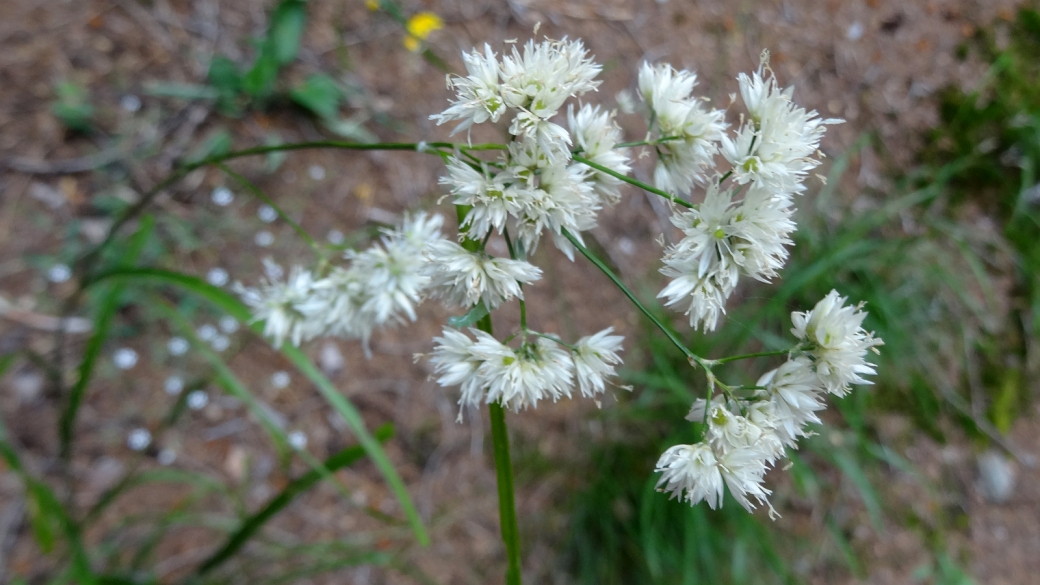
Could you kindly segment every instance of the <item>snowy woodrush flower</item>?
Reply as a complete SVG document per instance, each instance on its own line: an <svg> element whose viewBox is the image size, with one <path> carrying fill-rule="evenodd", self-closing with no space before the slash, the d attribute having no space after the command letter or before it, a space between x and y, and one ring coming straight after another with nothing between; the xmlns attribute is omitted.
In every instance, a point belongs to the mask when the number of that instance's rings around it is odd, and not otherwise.
<svg viewBox="0 0 1040 585"><path fill-rule="evenodd" d="M315 293L315 279L311 273L298 267L293 268L284 282L273 276L278 272L271 268L272 263L265 260L266 278L258 288L249 288L235 282L235 290L252 311L254 321L264 321L264 336L272 339L273 343L276 347L281 346L287 339L296 345L321 333L322 329L306 311L305 307Z"/></svg>
<svg viewBox="0 0 1040 585"><path fill-rule="evenodd" d="M492 257L482 252L470 252L458 244L447 240L437 240L428 246L426 252L427 261L426 273L430 279L429 290L432 296L442 299L448 304L468 308L482 301L488 309L495 309L502 303L515 297L523 299L521 284L528 284L541 278L541 270L526 261Z"/></svg>
<svg viewBox="0 0 1040 585"><path fill-rule="evenodd" d="M677 71L669 65L654 66L644 62L639 72L638 81L642 100L651 108L651 116L658 126L661 140L656 146L660 156L654 172L654 184L659 188L673 194L686 193L694 184L705 184L726 125L723 111L704 109L702 100L690 96L697 80L695 74L686 70Z"/></svg>
<svg viewBox="0 0 1040 585"><path fill-rule="evenodd" d="M673 279L657 297L667 298L666 306L673 306L687 300L690 304L686 312L693 327L702 327L707 331L714 330L720 313L725 313L725 302L735 289L740 273L767 282L783 265L788 255L785 246L792 243L788 235L796 228L790 217L792 212L789 200L771 197L753 186L740 204L732 202L733 192L712 184L708 188L704 201L692 209L672 215L672 223L683 231L685 238L667 249L662 260L664 265L660 271Z"/></svg>
<svg viewBox="0 0 1040 585"><path fill-rule="evenodd" d="M610 327L591 336L582 337L574 344L573 359L578 386L583 396L592 397L596 394L604 392L606 377L615 375L614 365L619 365L622 361L617 352L621 351L622 336L611 335L614 327Z"/></svg>
<svg viewBox="0 0 1040 585"><path fill-rule="evenodd" d="M774 76L763 78L761 70L750 75L742 74L738 77L741 95L751 117L739 130L734 140L723 135L721 151L726 160L733 166L733 177L740 184L751 182L762 184L776 193L795 194L804 190L802 183L807 173L821 163L812 156L817 152L826 125L843 123L841 119L820 119L815 111L807 111L792 102L793 88L780 89Z"/></svg>
<svg viewBox="0 0 1040 585"><path fill-rule="evenodd" d="M813 369L810 359L800 356L788 360L778 368L767 372L755 384L764 387L759 397L768 401L769 413L773 421L774 432L785 446L794 448L798 438L810 435L805 429L806 424L820 424L820 420L815 413L826 408L818 393L822 390L822 384Z"/></svg>
<svg viewBox="0 0 1040 585"><path fill-rule="evenodd" d="M803 342L802 349L813 361L813 368L827 392L843 397L849 390L849 384L873 384L861 376L876 374L874 367L865 360L867 352L883 344L882 340L865 331L861 325L867 314L862 310L863 304L855 306L845 306L846 297L842 297L833 289L809 311L792 313L792 334Z"/></svg>
<svg viewBox="0 0 1040 585"><path fill-rule="evenodd" d="M584 104L576 115L572 106L568 108L568 126L574 138L574 147L581 150L581 155L595 163L608 168L620 174L627 174L631 169L628 163L628 157L617 149L616 145L621 141L621 131L614 121L612 112L601 111L599 106ZM621 180L600 171L592 171L590 177L598 194L607 202L613 204L619 202Z"/></svg>
<svg viewBox="0 0 1040 585"><path fill-rule="evenodd" d="M447 81L449 89L455 89L458 95L450 107L442 113L429 117L440 125L451 120L461 120L460 124L453 130L452 134L468 129L472 126L486 121L497 122L505 110L505 106L499 90L500 65L495 54L486 43L483 54L477 51L463 54L463 60L468 73L466 77L448 76Z"/></svg>
<svg viewBox="0 0 1040 585"><path fill-rule="evenodd" d="M459 404L477 406L482 402L499 402L505 407L517 411L535 406L542 400L570 397L576 386L584 396L591 397L605 389L605 377L614 375L614 366L622 362L618 353L623 337L610 335L611 328L581 339L571 351L551 336L526 332L519 348L511 348L483 331L470 330L476 340L456 330L445 328L441 337L434 338L435 346L430 359L438 384L444 387L459 385L461 392ZM536 336L535 341L527 341L527 336Z"/></svg>
<svg viewBox="0 0 1040 585"><path fill-rule="evenodd" d="M657 485L658 491L667 491L674 497L686 500L689 504L694 505L705 499L712 510L721 506L724 490L724 486L719 464L712 449L706 444L698 443L693 445L675 445L664 452L655 466L655 472L663 474Z"/></svg>

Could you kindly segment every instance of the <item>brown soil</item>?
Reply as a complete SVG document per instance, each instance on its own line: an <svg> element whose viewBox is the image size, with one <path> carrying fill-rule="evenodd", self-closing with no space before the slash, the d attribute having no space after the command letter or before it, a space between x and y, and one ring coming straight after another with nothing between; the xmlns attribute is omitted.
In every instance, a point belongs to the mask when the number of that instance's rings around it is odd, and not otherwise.
<svg viewBox="0 0 1040 585"><path fill-rule="evenodd" d="M136 196L157 182L177 160L215 128L229 129L238 148L261 143L274 131L286 142L327 136L312 119L286 106L232 120L198 105L146 95L145 88L156 80L202 84L211 55L249 59L249 39L265 30L267 1L87 0L76 2L9 0L0 4L0 249L0 295L30 315L29 321L0 320L0 349L27 344L44 357L54 352L53 336L40 332L39 315L54 314L73 286L46 282L47 255L70 252L66 229L76 224L89 236L106 227L89 206L100 195ZM631 89L637 65L646 58L697 70L703 91L719 104L728 103L737 72L755 68L761 48L768 48L780 80L796 85L800 103L849 122L829 131L823 150L833 156L845 151L864 132L877 132L885 148L866 151L855 160L847 187L885 188L885 168L909 166L919 132L937 120L930 95L949 83L970 87L984 71L980 64L954 58L955 48L979 27L1013 17L1014 0L722 2L520 1L506 2L408 2L405 11L432 10L448 22L430 43L457 70L460 52L481 43L529 37L536 22L547 36L581 37L606 67L597 100L611 105L619 91ZM448 314L428 304L416 324L377 335L370 360L355 342L331 342L346 359L333 381L361 409L370 428L392 420L398 435L387 447L431 531L432 547L409 551L408 557L438 583L497 583L503 571L494 474L487 447L486 414L456 425L455 397L426 380L428 369L411 355L427 349ZM164 347L171 332L155 326L155 313L142 306L122 313L81 413L71 474L79 487L75 502L85 508L130 468L157 468L154 449L141 456L126 448L126 433L139 426L152 429L157 447L177 451L176 467L213 474L239 489L251 509L263 502L305 467L281 467L262 431L242 405L211 388L211 405L165 430L159 424L174 401L161 388L170 372L191 375L204 367L200 357L170 359ZM428 120L449 98L440 72L401 46L402 29L384 14L369 12L363 2L312 0L303 51L283 77L296 82L317 71L333 72L365 91L345 112L395 120L397 130L374 122L366 126L385 140L439 139L449 133ZM233 165L271 194L312 234L350 233L368 222L436 198L440 162L412 154L316 151L291 155L275 173L265 175L263 158ZM971 558L970 569L981 583L1033 583L1040 572L1040 470L1020 467L1018 488L1004 505L986 504L975 487L975 456L967 446L940 448L914 437L905 441L906 456L933 479L960 478L950 497L970 521L949 546ZM159 209L196 227L197 248L173 255L180 269L198 275L220 265L236 280L255 282L264 255L288 265L307 251L285 225L264 226L256 217L257 205L242 192L227 209L211 204L209 192L227 181L215 170L193 175L158 200ZM365 513L366 505L393 515L396 504L371 464L336 474L351 493L349 501L327 484L300 500L272 525L272 539L286 544L367 535L377 548L395 548L403 529L388 529ZM587 263L571 263L544 245L537 260L548 267L546 278L531 290L532 327L575 337L613 325L634 345L637 319L620 295ZM291 366L263 344L237 333L227 354L236 374L295 429L307 430L310 451L321 458L351 443L316 391L295 375L288 389L273 388L270 375ZM40 384L43 374L26 362L7 375L0 396L0 411L31 470L57 480L56 399ZM526 541L525 574L530 583L565 582L556 548L565 520L547 512L581 481L558 468L520 486L518 501ZM628 281L648 283L637 290L651 295L661 220L650 199L631 191L617 208L605 213L595 236ZM588 401L563 401L510 419L518 448L551 461L565 461L595 435ZM33 542L17 477L0 471L0 580L44 574L51 566ZM894 527L876 536L868 529L856 543L868 556L869 583L909 583L925 552L914 532ZM165 582L184 575L217 543L214 530L175 528L158 545L158 572ZM58 79L85 85L97 110L99 131L88 137L67 134L48 109ZM144 486L110 509L100 526L110 526L123 516L169 507L186 499L187 490ZM63 172L60 163L112 149L124 172ZM411 583L397 572L357 568L337 573L324 582ZM913 506L921 491L905 478L891 477L895 506ZM1017 444L1034 449L1040 433L1035 412L1011 432ZM109 356L120 345L136 348L140 363L127 373L115 370ZM252 238L260 228L274 232L275 246L259 250ZM74 379L75 360L49 358L67 380ZM638 116L620 116L629 138L642 135ZM144 104L136 113L119 106L124 95L139 96ZM210 520L232 517L234 509L209 506ZM66 352L78 355L86 338L77 335ZM131 532L128 541L147 537L146 531Z"/></svg>

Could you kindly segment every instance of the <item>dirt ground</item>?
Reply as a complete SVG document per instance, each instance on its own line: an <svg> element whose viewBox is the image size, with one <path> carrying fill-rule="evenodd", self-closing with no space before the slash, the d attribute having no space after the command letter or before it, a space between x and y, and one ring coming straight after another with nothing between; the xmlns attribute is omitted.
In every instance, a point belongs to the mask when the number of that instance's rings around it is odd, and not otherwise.
<svg viewBox="0 0 1040 585"><path fill-rule="evenodd" d="M239 148L262 143L274 131L286 142L327 137L313 120L288 106L228 119L202 105L148 95L151 82L202 83L213 54L244 62L251 56L249 37L262 34L270 2L202 0L5 0L0 9L0 296L33 316L53 314L73 284L47 282L48 257L69 252L65 235L73 224L90 238L108 227L89 207L99 195L134 197L161 179L174 163L215 128L227 128ZM847 176L851 202L858 188L885 189L885 169L909 167L919 133L937 120L931 95L949 83L971 88L985 68L954 57L955 49L979 27L1011 18L1017 2L1001 0L893 1L506 1L405 2L405 11L430 10L444 18L447 27L430 38L432 48L458 70L461 52L481 43L528 38L537 22L541 34L582 38L604 66L603 85L592 101L613 105L619 92L634 88L634 72L642 60L663 61L698 71L702 90L720 105L737 89L735 74L755 68L764 47L781 82L795 85L798 102L848 122L829 131L822 150L833 158L867 132L876 132L884 148L864 150ZM370 360L355 342L317 342L308 350L327 364L337 386L361 409L370 428L392 420L398 435L387 447L431 531L432 546L407 553L437 583L499 583L505 562L498 531L494 470L484 446L487 421L471 414L457 425L455 397L427 380L427 367L411 357L425 350L448 314L428 304L414 325L377 335ZM141 358L135 368L122 373L106 358L81 412L73 470L84 507L133 466L156 467L158 450L171 450L181 468L215 473L241 488L250 507L261 504L303 467L279 467L262 432L240 404L211 392L210 404L169 429L159 426L174 400L162 388L171 372L189 376L202 362L196 357L171 358L164 347L170 334L132 310L119 315L119 336L104 352L132 346ZM395 120L396 127L372 122L367 127L385 140L442 139L449 133L427 119L448 103L442 73L402 46L401 26L359 1L311 0L303 50L283 77L294 83L317 71L333 72L363 90L345 111ZM432 206L442 164L413 154L315 151L291 155L275 173L264 174L262 158L236 163L312 234L344 233L417 204ZM1004 504L989 503L979 492L975 453L966 445L942 447L914 438L904 454L928 477L957 479L944 504L961 507L971 520L951 546L964 552L979 584L1035 584L1040 566L1040 470L1015 463L1017 486ZM199 275L220 266L235 280L255 282L265 255L289 265L306 251L287 226L260 222L256 204L241 193L227 208L211 204L209 193L227 181L216 171L194 174L157 202L162 211L199 227L196 249L176 256L180 269ZM537 260L548 267L545 279L531 289L532 327L576 338L612 325L633 341L637 321L623 297L586 263L572 263L544 245ZM310 452L323 457L351 443L316 391L295 375L284 389L271 382L272 373L292 368L270 348L240 333L231 335L230 366L294 429L306 430ZM303 499L272 525L277 537L290 541L350 536L368 530L378 542L398 536L365 514L366 505L394 514L396 505L372 466L365 464L337 474L353 493L349 502L327 485ZM43 391L42 372L24 363L0 384L0 411L36 473L53 473L57 448L55 399ZM628 281L653 291L662 211L643 195L629 192L618 208L605 212L595 236ZM531 583L566 583L556 550L560 519L545 514L573 481L562 469L520 486L518 503L525 532L525 575ZM564 401L512 418L514 442L551 460L594 436L588 401ZM0 581L47 570L32 540L16 477L0 472ZM888 534L865 533L857 543L869 557L867 583L909 583L924 551L911 533L894 528ZM88 137L68 135L48 109L58 80L73 80L88 88L100 130ZM164 582L181 576L213 549L211 532L176 529L158 547ZM55 350L43 324L0 318L0 344L29 344L44 356ZM175 490L141 489L109 512L114 517L169 505L185 495ZM400 583L413 581L395 573L359 567L319 582ZM1031 454L1040 439L1039 413L1030 413L1015 426L1010 439ZM152 429L156 446L141 456L126 447L127 433L138 426ZM72 172L93 164L99 151L120 162L120 171ZM630 140L644 132L637 115L618 118ZM892 486L912 506L919 493L894 476ZM274 236L274 246L254 246L255 234L266 229ZM140 109L126 108L126 95L140 98ZM74 355L83 347L81 336L72 338Z"/></svg>

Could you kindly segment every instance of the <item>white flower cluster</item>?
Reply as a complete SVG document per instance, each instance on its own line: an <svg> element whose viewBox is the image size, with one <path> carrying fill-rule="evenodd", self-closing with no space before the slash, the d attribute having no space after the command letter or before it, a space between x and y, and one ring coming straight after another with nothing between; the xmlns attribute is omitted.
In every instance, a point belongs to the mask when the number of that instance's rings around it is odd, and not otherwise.
<svg viewBox="0 0 1040 585"><path fill-rule="evenodd" d="M616 149L621 137L612 114L586 104L576 112L572 105L567 112L568 129L553 122L568 99L596 89L601 67L590 59L581 41L548 41L525 43L522 52L516 49L499 59L489 46L464 56L468 77L449 77L448 84L458 92L451 106L441 114L430 116L440 124L459 119L455 132L486 122L498 122L506 112L513 116L507 131L515 138L494 162L478 162L471 158L453 157L448 161L448 175L440 180L451 190L454 204L471 207L461 226L468 238L480 240L493 231L501 234L511 225L524 252L535 250L544 231L551 233L557 246L573 259L573 249L563 234L564 229L579 239L581 232L595 227L599 209L618 200L620 180L572 160L572 147L593 162L622 174L628 171L627 157Z"/></svg>
<svg viewBox="0 0 1040 585"><path fill-rule="evenodd" d="M482 331L470 330L476 340L457 330L445 328L441 337L434 338L435 346L431 359L438 384L444 387L459 385L461 390L460 406L497 402L516 411L536 406L540 400L570 398L575 387L585 396L591 397L604 392L608 378L615 375L615 366L622 362L618 354L624 337L612 335L612 328L581 338L573 346L549 335L526 332L519 347L514 349ZM533 342L527 340L528 334L534 336Z"/></svg>
<svg viewBox="0 0 1040 585"><path fill-rule="evenodd" d="M380 242L361 252L349 251L344 256L350 262L344 267L335 267L326 276L319 276L299 267L292 268L287 278L282 280L282 268L265 259L267 280L257 288L248 288L236 282L235 289L253 311L254 320L265 322L264 334L277 346L288 340L295 345L321 335L334 335L362 340L366 346L375 327L415 320L415 308L431 281L427 273L425 251L431 244L441 240L442 216L420 213L405 218L399 227L384 230Z"/></svg>
<svg viewBox="0 0 1040 585"><path fill-rule="evenodd" d="M861 306L845 306L846 299L832 291L810 311L792 313L793 333L799 341L784 364L762 376L749 395L738 397L734 388L708 402L704 399L695 400L687 420L707 423L704 441L693 445L676 445L666 450L657 463L656 471L663 474L657 487L693 504L705 499L713 510L721 505L724 483L739 503L749 511L753 510L756 502L771 507L768 500L770 492L763 484L766 471L783 457L786 448L797 448L797 439L811 435L806 425L820 423L817 413L825 408L822 396L826 393L844 397L851 384L871 384L861 376L876 372L865 360L868 350L875 350L883 342L861 327L866 315Z"/></svg>
<svg viewBox="0 0 1040 585"><path fill-rule="evenodd" d="M676 194L687 192L696 184L705 184L709 178L708 171L714 164L714 157L719 151L719 143L727 126L724 112L714 109L708 110L703 106L706 100L696 98L691 95L696 83L696 74L684 70L677 71L669 65L652 66L644 62L638 77L640 93L644 101L651 108L651 128L656 121L659 134L657 149L659 157L654 174L655 183L658 188Z"/></svg>
<svg viewBox="0 0 1040 585"><path fill-rule="evenodd" d="M794 195L805 190L803 182L809 171L819 165L818 147L826 125L842 122L834 119L823 120L792 102L793 89L781 90L771 72L763 78L763 69L749 76L742 73L738 78L741 96L749 115L733 137L727 135L722 111L703 109L701 101L689 96L696 82L693 73L644 64L639 77L642 94L660 134L656 148L660 154L654 176L657 187L672 193L683 193L696 184L707 184L706 197L690 211L678 213L671 220L686 236L664 252L662 273L673 279L660 294L669 306L685 306L692 327L713 331L741 275L768 282L785 263L795 225L792 220ZM725 174L715 168L715 156L720 153L731 166ZM723 186L727 178L733 179L733 187ZM742 191L747 191L739 201L734 200Z"/></svg>

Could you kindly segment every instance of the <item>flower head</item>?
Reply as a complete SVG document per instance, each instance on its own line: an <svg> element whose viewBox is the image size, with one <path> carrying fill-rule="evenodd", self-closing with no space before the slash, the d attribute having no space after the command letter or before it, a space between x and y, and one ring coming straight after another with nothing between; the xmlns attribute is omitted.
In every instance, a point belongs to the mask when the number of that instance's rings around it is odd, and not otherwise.
<svg viewBox="0 0 1040 585"><path fill-rule="evenodd" d="M827 392L840 396L848 393L850 384L872 384L862 376L876 374L874 367L865 360L868 350L875 350L884 342L862 328L862 323L867 314L861 310L863 305L845 306L846 297L841 297L837 291L832 290L808 312L792 312L792 334L804 343L802 349L811 360L815 371Z"/></svg>
<svg viewBox="0 0 1040 585"><path fill-rule="evenodd" d="M266 278L259 287L245 287L239 283L235 283L235 290L252 310L254 321L264 321L264 336L271 338L276 347L281 346L287 339L296 345L321 333L323 328L307 310L307 306L314 293L316 281L310 272L298 267L292 268L286 281L280 280L281 268L265 259Z"/></svg>
<svg viewBox="0 0 1040 585"><path fill-rule="evenodd" d="M617 352L621 351L622 336L611 335L614 328L610 327L591 336L587 336L578 340L574 347L572 354L578 386L582 394L588 398L605 391L605 377L616 375L613 367L623 362Z"/></svg>
<svg viewBox="0 0 1040 585"><path fill-rule="evenodd" d="M447 240L437 240L428 246L426 252L427 259L426 272L430 279L429 289L432 294L450 304L462 307L471 307L482 300L488 309L495 309L503 302L515 297L524 298L520 284L528 284L541 278L541 270L526 261L492 257L482 252L471 252L454 242Z"/></svg>
<svg viewBox="0 0 1040 585"><path fill-rule="evenodd" d="M712 510L721 506L724 490L723 478L719 464L714 452L709 446L703 443L692 445L676 445L663 452L656 465L655 472L663 474L657 485L658 491L669 491L672 497L684 499L692 506L705 499Z"/></svg>

